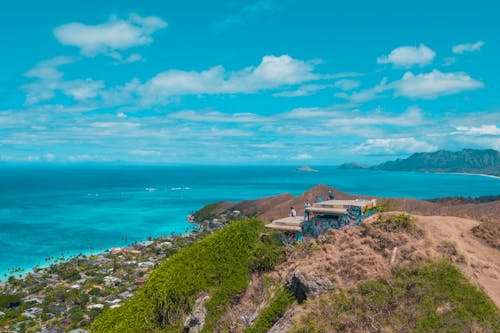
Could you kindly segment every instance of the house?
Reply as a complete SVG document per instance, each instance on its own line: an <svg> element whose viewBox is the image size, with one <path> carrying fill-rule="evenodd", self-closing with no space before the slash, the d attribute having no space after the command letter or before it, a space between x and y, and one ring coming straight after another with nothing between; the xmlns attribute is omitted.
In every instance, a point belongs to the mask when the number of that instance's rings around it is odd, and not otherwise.
<svg viewBox="0 0 500 333"><path fill-rule="evenodd" d="M41 315L43 311L44 310L38 307L31 307L33 308L26 309L22 314L27 317L31 318L35 318L40 315Z"/></svg>
<svg viewBox="0 0 500 333"><path fill-rule="evenodd" d="M41 298L33 295L29 295L29 296L24 297L23 300L26 303L35 302L33 303L42 304L43 302L43 297Z"/></svg>
<svg viewBox="0 0 500 333"><path fill-rule="evenodd" d="M104 301L111 305L116 305L122 302L122 299L117 298L115 299Z"/></svg>
<svg viewBox="0 0 500 333"><path fill-rule="evenodd" d="M154 268L156 264L154 262L150 261L144 261L146 262L142 262L138 263L138 267L141 268Z"/></svg>
<svg viewBox="0 0 500 333"><path fill-rule="evenodd" d="M305 209L305 216L288 217L272 221L272 223L266 225L267 228L276 230L280 232L282 240L286 243L292 242L296 240L301 240L303 236L315 237L333 228L337 229L349 226L355 226L360 224L365 220L376 212L376 199L355 199L353 200L330 200L316 203Z"/></svg>
<svg viewBox="0 0 500 333"><path fill-rule="evenodd" d="M91 304L87 305L87 307L85 308L90 309L98 309L102 310L104 307L104 305L102 304L96 303L98 304Z"/></svg>

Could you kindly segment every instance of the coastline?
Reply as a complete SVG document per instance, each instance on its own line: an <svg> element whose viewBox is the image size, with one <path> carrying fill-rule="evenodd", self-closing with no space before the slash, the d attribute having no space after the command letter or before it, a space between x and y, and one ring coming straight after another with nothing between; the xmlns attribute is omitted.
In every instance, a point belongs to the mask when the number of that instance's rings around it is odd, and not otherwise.
<svg viewBox="0 0 500 333"><path fill-rule="evenodd" d="M491 175L487 174L476 173L458 172L430 172L428 173L443 174L453 174L458 175L475 176L479 176L491 178L496 179L500 179L500 176Z"/></svg>
<svg viewBox="0 0 500 333"><path fill-rule="evenodd" d="M42 267L36 266L22 274L17 274L0 283L0 295L16 299L20 305L0 315L0 327L6 328L8 332L17 332L20 327L32 327L41 330L64 326L65 331L78 328L86 329L96 315L109 308L119 307L129 298L133 296L135 290L145 283L153 269L178 251L205 237L206 233L192 232L180 235L162 236L116 248L112 248L90 254L80 254L70 257L58 258ZM42 312L52 314L49 316L42 316Z"/></svg>
<svg viewBox="0 0 500 333"><path fill-rule="evenodd" d="M21 267L9 268L5 271L0 272L0 283L5 282L12 276L19 279L25 279L29 274L33 274L37 270L46 269L54 265L59 265L64 264L76 259L87 259L93 256L98 256L103 255L115 248L122 248L133 247L134 245L144 243L149 241L149 239L156 241L162 239L166 239L178 237L188 237L193 235L195 229L190 229L189 232L181 234L172 234L171 236L161 235L154 237L148 237L144 239L137 240L131 243L127 243L119 245L100 248L96 251L92 250L80 251L68 251L65 253L60 253L63 255L58 257L53 256L49 256L50 260L43 260L46 262L25 267Z"/></svg>

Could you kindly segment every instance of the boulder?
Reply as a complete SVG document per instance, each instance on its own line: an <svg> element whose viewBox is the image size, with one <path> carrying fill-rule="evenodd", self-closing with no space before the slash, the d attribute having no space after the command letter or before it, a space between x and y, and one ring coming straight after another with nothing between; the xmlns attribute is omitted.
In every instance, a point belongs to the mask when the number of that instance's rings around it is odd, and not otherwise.
<svg viewBox="0 0 500 333"><path fill-rule="evenodd" d="M286 287L294 294L300 304L305 300L311 300L316 298L323 294L327 293L335 288L332 282L326 278L319 277L313 272L308 272L304 273L298 267L287 277Z"/></svg>
<svg viewBox="0 0 500 333"><path fill-rule="evenodd" d="M203 329L206 319L207 311L204 305L211 297L207 295L199 297L196 301L191 314L185 319L184 326L184 333L199 333Z"/></svg>

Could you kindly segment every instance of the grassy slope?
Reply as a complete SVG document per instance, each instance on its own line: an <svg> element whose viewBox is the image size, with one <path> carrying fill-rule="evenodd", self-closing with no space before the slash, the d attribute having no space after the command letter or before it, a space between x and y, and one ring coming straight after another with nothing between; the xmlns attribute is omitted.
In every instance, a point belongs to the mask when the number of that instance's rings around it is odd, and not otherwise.
<svg viewBox="0 0 500 333"><path fill-rule="evenodd" d="M402 332L500 332L500 316L498 310L488 297L467 281L457 268L445 261L436 262L420 262L411 267L397 270L390 279L368 281L353 289L325 296L306 305L306 314L301 321L294 326L293 333L320 332L347 332L360 331L375 332L379 331Z"/></svg>
<svg viewBox="0 0 500 333"><path fill-rule="evenodd" d="M263 223L255 220L247 220L232 223L224 229L219 231L186 249L181 251L163 263L154 271L144 288L138 291L136 295L119 308L107 311L96 319L92 327L92 332L101 332L105 333L174 332L182 331L183 320L194 304L197 296L202 292L207 292L212 296L206 304L208 314L203 332L211 332L220 317L225 311L229 300L246 289L252 268L262 267L259 261L264 259L266 266L274 260L264 255L255 256L255 251L277 257L280 252L274 250L277 245L271 239L264 243L259 240L259 235L263 230ZM263 247L269 250L263 252Z"/></svg>

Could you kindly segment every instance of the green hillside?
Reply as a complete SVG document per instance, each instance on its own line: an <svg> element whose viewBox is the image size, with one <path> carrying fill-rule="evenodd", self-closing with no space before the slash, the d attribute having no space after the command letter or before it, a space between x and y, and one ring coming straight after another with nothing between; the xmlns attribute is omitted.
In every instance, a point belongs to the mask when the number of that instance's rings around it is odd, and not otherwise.
<svg viewBox="0 0 500 333"><path fill-rule="evenodd" d="M172 332L181 332L185 317L190 312L199 293L206 292L212 297L205 305L207 309L207 320L202 332L211 332L219 317L224 313L231 298L245 290L252 270L265 270L271 268L282 255L281 246L272 236L261 241L259 236L263 231L263 223L254 219L236 222L196 243L190 247L179 252L164 262L153 272L145 286L137 292L135 296L120 307L106 311L93 323L91 332L108 333Z"/></svg>

